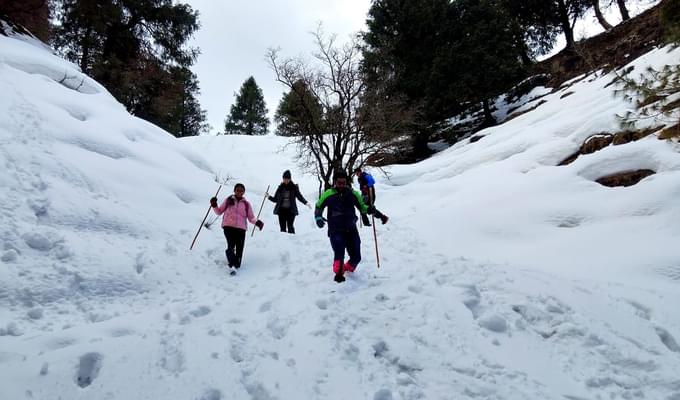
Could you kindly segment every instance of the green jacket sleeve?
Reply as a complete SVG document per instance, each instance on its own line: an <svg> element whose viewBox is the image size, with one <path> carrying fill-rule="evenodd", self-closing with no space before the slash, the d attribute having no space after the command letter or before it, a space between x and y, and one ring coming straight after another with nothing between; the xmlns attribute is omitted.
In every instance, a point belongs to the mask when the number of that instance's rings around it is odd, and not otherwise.
<svg viewBox="0 0 680 400"><path fill-rule="evenodd" d="M336 193L335 189L331 188L331 189L326 190L320 197L315 206L315 218L318 217L322 217L323 208L325 208L325 201L332 195Z"/></svg>
<svg viewBox="0 0 680 400"><path fill-rule="evenodd" d="M355 205L360 212L362 214L366 214L368 213L368 209L369 207L365 204L361 195L359 191L354 190L352 191L356 200Z"/></svg>

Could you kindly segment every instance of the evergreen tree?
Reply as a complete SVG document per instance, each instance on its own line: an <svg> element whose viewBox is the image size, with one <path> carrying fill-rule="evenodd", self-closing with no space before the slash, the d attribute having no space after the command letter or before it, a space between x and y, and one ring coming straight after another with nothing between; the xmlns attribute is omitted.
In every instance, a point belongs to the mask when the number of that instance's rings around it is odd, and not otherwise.
<svg viewBox="0 0 680 400"><path fill-rule="evenodd" d="M593 7L593 0L504 0L504 6L519 22L525 29L527 42L530 46L537 45L545 54L545 50L551 50L554 40L554 34L558 31L564 34L568 48L572 48L575 44L574 27L575 22L584 15L587 10Z"/></svg>
<svg viewBox="0 0 680 400"><path fill-rule="evenodd" d="M199 83L195 74L186 68L177 68L175 72L177 76L176 80L182 83L182 100L178 112L180 119L180 128L177 136L181 137L188 136L196 136L209 131L211 126L207 123L207 118L206 111L202 109L197 97L200 93Z"/></svg>
<svg viewBox="0 0 680 400"><path fill-rule="evenodd" d="M515 38L508 33L513 29L513 20L506 9L502 7L501 0L458 0L454 5L456 12L455 28L460 31L456 35L459 39L452 43L448 55L456 58L455 85L456 91L463 101L473 103L481 102L484 110L484 125L494 125L495 121L491 113L489 102L492 98L504 92L523 77L524 72Z"/></svg>
<svg viewBox="0 0 680 400"><path fill-rule="evenodd" d="M252 75L243 84L238 95L236 95L235 102L231 107L229 115L225 123L225 134L262 135L266 134L268 130L269 121L267 117L268 112L262 92Z"/></svg>
<svg viewBox="0 0 680 400"><path fill-rule="evenodd" d="M554 7L554 15L560 26L566 40L566 47L570 49L575 46L574 26L576 21L584 15L585 13L591 6L590 0L551 0L546 2Z"/></svg>
<svg viewBox="0 0 680 400"><path fill-rule="evenodd" d="M173 4L173 0L58 0L57 5L57 24L54 45L70 60L80 65L82 71L90 75L105 86L115 98L125 105L129 112L156 124L176 135L181 134L180 124L181 114L173 113L185 99L186 95L176 81L172 71L174 67L188 68L195 60L199 50L185 46L188 40L198 27L198 13L185 4Z"/></svg>
<svg viewBox="0 0 680 400"><path fill-rule="evenodd" d="M514 46L519 51L519 55L525 66L529 66L535 62L536 57L549 53L553 49L559 30L555 22L552 13L552 8L548 6L545 0L526 0L522 1L514 0L503 0L500 5L507 14L510 20L506 22L509 29L508 33L514 38Z"/></svg>
<svg viewBox="0 0 680 400"><path fill-rule="evenodd" d="M46 42L49 38L50 34L50 5L48 0L0 0L0 18L13 25L19 29L23 28L40 39Z"/></svg>
<svg viewBox="0 0 680 400"><path fill-rule="evenodd" d="M207 121L206 112L202 109L196 97L200 92L196 75L187 68L181 67L173 67L171 70L171 81L164 95L159 98L168 100L161 102L158 112L163 114L164 121L160 125L168 125L166 129L175 136L179 137L192 136L196 136L208 131L210 127Z"/></svg>
<svg viewBox="0 0 680 400"><path fill-rule="evenodd" d="M430 153L427 143L438 122L460 110L450 73L455 69L456 57L451 58L446 50L454 38L452 10L449 0L373 0L366 21L368 29L362 36L365 43L363 51L363 73L368 92L380 92L388 98L399 97L416 109L423 110L419 115L423 121L412 135L414 153L418 158Z"/></svg>
<svg viewBox="0 0 680 400"><path fill-rule="evenodd" d="M283 136L295 136L303 134L307 134L322 123L323 117L323 113L322 106L310 91L304 81L298 79L293 85L289 92L281 99L274 118L277 124L276 135Z"/></svg>
<svg viewBox="0 0 680 400"><path fill-rule="evenodd" d="M664 34L667 40L676 44L680 44L680 2L671 0L667 0L661 5L660 12L660 23L664 31Z"/></svg>

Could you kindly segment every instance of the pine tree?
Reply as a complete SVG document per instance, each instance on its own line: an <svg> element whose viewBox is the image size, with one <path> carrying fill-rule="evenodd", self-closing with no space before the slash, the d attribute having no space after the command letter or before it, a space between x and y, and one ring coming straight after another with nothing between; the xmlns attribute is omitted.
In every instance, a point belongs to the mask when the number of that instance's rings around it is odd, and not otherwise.
<svg viewBox="0 0 680 400"><path fill-rule="evenodd" d="M646 126L665 126L657 136L661 139L680 140L680 103L677 98L680 93L680 65L677 61L659 68L648 67L644 72L637 77L630 77L633 68L624 71L623 75L618 76L623 87L617 92L635 105L635 110L620 116L622 126L627 129L636 128L638 124ZM675 0L665 0L660 4L659 21L667 41L676 46L680 45L680 4Z"/></svg>
<svg viewBox="0 0 680 400"><path fill-rule="evenodd" d="M307 134L322 123L323 117L323 111L321 105L310 91L304 81L300 80L295 82L289 92L281 99L274 118L277 124L276 135L283 136L294 136Z"/></svg>
<svg viewBox="0 0 680 400"><path fill-rule="evenodd" d="M680 44L680 2L671 0L667 0L661 5L660 12L660 24L663 28L666 39L671 43Z"/></svg>
<svg viewBox="0 0 680 400"><path fill-rule="evenodd" d="M566 40L566 47L570 49L575 46L574 25L577 20L582 17L591 6L590 0L552 0L545 3L551 3L554 8L554 15L560 26Z"/></svg>
<svg viewBox="0 0 680 400"><path fill-rule="evenodd" d="M44 41L48 41L50 34L50 24L49 22L51 14L48 0L0 0L0 18L13 25L18 29L25 29L32 34Z"/></svg>
<svg viewBox="0 0 680 400"><path fill-rule="evenodd" d="M181 137L188 136L196 136L209 131L211 126L207 123L207 118L206 111L202 109L197 97L200 94L199 83L196 75L186 68L180 68L178 72L178 79L182 85L182 99L178 113L180 120L180 128L177 136Z"/></svg>
<svg viewBox="0 0 680 400"><path fill-rule="evenodd" d="M500 0L458 0L454 5L456 12L455 26L460 31L456 35L459 39L452 43L448 55L456 58L455 87L462 100L471 103L482 102L484 113L484 125L492 125L496 122L491 113L489 102L492 98L504 92L523 77L524 72L514 36L507 33L512 30L513 20L506 9L502 8Z"/></svg>
<svg viewBox="0 0 680 400"><path fill-rule="evenodd" d="M267 117L268 110L267 110L262 91L252 76L245 81L240 89L239 94L235 96L235 103L231 106L230 113L225 123L225 134L260 135L264 135L268 132L269 120Z"/></svg>
<svg viewBox="0 0 680 400"><path fill-rule="evenodd" d="M430 153L427 143L431 134L436 128L436 124L460 110L458 98L453 87L451 74L457 59L448 56L447 48L454 39L451 1L445 0L374 0L371 5L366 23L368 30L361 35L365 45L363 51L363 70L365 83L369 92L380 92L385 96L391 98L402 98L405 102L422 111L419 115L423 120L418 129L412 132L412 145L414 155L419 158Z"/></svg>
<svg viewBox="0 0 680 400"><path fill-rule="evenodd" d="M536 57L549 53L553 49L559 30L553 14L553 7L550 6L550 2L543 0L503 0L500 5L507 13L510 20L507 25L509 29L508 33L514 37L515 46L519 52L520 57L525 66L529 66L535 62Z"/></svg>
<svg viewBox="0 0 680 400"><path fill-rule="evenodd" d="M185 100L187 94L180 83L176 82L172 70L177 67L186 68L193 64L198 53L197 49L185 46L188 40L198 28L198 14L190 6L168 0L58 0L57 5L58 24L56 28L54 45L66 58L80 65L82 71L90 75L105 86L117 100L124 104L130 113L160 126L176 135L181 134L181 113L175 112Z"/></svg>
<svg viewBox="0 0 680 400"><path fill-rule="evenodd" d="M159 111L163 116L165 120L162 125L168 126L166 129L175 136L179 137L192 136L197 136L208 131L210 127L208 123L205 110L201 109L200 105L196 97L200 94L200 91L196 75L187 68L183 67L172 67L171 72L172 80L165 93L161 98L166 100Z"/></svg>

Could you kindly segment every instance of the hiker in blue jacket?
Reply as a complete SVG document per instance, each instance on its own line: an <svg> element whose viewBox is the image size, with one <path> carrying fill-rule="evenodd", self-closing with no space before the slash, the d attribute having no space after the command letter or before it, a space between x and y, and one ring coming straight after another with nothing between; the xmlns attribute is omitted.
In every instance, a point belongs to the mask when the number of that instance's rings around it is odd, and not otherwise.
<svg viewBox="0 0 680 400"><path fill-rule="evenodd" d="M354 170L354 174L357 178L362 197L364 201L368 206L373 206L375 201L375 181L371 174L362 170L361 168L357 168ZM367 226L371 226L370 222L367 215L362 214L362 221L363 225Z"/></svg>

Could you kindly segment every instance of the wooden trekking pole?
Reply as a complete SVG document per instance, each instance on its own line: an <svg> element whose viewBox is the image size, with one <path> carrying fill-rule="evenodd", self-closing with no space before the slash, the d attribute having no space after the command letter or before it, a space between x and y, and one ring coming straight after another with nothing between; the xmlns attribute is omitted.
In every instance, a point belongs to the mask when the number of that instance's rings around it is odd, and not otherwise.
<svg viewBox="0 0 680 400"><path fill-rule="evenodd" d="M371 219L373 231L374 238L375 250L377 263L377 267L379 270L380 266L380 262L378 246L375 222L374 214L372 212L371 217ZM374 204L373 206L374 201L372 192L369 187L369 197L371 204L371 206L375 209Z"/></svg>
<svg viewBox="0 0 680 400"><path fill-rule="evenodd" d="M210 211L212 208L212 206L210 206L207 211L192 242L190 248L191 251L193 247L202 228L208 216ZM221 188L224 185L220 184L216 193L214 197L217 197Z"/></svg>
<svg viewBox="0 0 680 400"><path fill-rule="evenodd" d="M264 195L263 200L259 209L256 219L260 220L259 219L259 217L261 213L263 206L269 194L268 193L270 186L269 184ZM254 225L251 233L251 237L254 235L255 227Z"/></svg>

